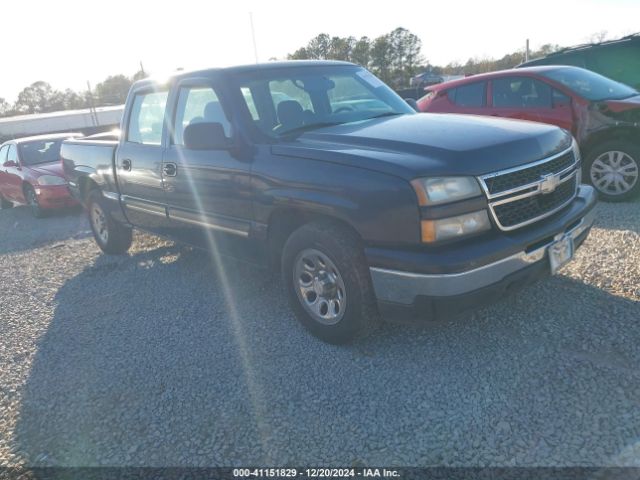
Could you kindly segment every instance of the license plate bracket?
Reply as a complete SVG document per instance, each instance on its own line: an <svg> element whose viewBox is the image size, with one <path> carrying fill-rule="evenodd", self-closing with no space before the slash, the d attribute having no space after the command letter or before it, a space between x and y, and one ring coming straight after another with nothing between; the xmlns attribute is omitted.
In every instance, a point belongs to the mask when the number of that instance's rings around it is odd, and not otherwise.
<svg viewBox="0 0 640 480"><path fill-rule="evenodd" d="M551 274L556 274L558 270L568 263L573 258L574 252L574 242L571 235L565 235L551 244L548 248L548 253L550 264Z"/></svg>

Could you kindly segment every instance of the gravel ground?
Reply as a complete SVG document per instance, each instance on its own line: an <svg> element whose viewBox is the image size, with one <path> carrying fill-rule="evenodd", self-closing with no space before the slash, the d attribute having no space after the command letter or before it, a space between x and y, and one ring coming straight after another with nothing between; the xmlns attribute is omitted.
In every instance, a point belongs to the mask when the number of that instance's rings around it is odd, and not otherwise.
<svg viewBox="0 0 640 480"><path fill-rule="evenodd" d="M25 208L0 211L0 465L135 465L142 466L287 465L479 465L569 466L640 465L640 204L599 205L597 226L573 262L557 276L530 287L517 296L470 315L422 326L386 326L376 335L346 347L329 346L312 338L294 321L275 277L243 264L229 261L214 268L207 254L141 234L127 257L104 257L91 238L83 215L65 214L41 220L32 219Z"/></svg>

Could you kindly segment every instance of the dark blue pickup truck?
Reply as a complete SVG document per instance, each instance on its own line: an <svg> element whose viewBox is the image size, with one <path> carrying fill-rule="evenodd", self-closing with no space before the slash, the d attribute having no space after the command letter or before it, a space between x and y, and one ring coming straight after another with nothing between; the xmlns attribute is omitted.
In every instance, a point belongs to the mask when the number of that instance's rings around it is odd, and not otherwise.
<svg viewBox="0 0 640 480"><path fill-rule="evenodd" d="M119 136L106 135L64 142L62 152L64 168L74 194L85 204L96 240L103 252L124 254L131 244L133 227L280 269L292 307L303 325L323 340L339 344L376 325L381 316L423 319L475 307L554 271L566 263L586 237L593 221L594 189L581 183L579 154L571 135L556 127L526 122L468 116L419 114L370 72L347 62L304 62L275 63L179 73L163 81L143 80L135 83L129 94Z"/></svg>

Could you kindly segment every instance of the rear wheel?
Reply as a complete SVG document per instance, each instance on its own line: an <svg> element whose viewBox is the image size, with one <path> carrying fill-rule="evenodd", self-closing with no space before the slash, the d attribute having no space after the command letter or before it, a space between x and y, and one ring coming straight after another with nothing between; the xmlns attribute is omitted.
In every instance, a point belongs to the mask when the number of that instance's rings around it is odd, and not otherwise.
<svg viewBox="0 0 640 480"><path fill-rule="evenodd" d="M371 330L379 324L379 316L368 267L363 251L354 234L340 225L327 221L308 224L298 229L290 236L285 245L282 258L282 273L291 306L301 324L314 335L326 342L336 344L345 343Z"/></svg>
<svg viewBox="0 0 640 480"><path fill-rule="evenodd" d="M602 199L608 201L622 201L630 199L640 193L640 147L631 143L622 141L610 141L603 144L591 151L587 156L585 165L588 180L598 191Z"/></svg>
<svg viewBox="0 0 640 480"><path fill-rule="evenodd" d="M34 217L38 218L42 218L46 215L46 211L40 207L36 193L33 187L28 184L25 188L24 194L28 204Z"/></svg>
<svg viewBox="0 0 640 480"><path fill-rule="evenodd" d="M132 229L115 221L110 215L104 198L99 190L94 190L90 192L87 204L87 209L90 223L94 238L101 250L108 254L123 254L129 249L132 243Z"/></svg>

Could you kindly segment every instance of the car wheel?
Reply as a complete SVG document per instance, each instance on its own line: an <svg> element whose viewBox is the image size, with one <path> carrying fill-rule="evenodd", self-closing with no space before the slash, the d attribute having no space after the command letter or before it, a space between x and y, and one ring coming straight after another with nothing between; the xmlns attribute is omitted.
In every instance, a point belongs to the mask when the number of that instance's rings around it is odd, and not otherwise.
<svg viewBox="0 0 640 480"><path fill-rule="evenodd" d="M0 208L3 209L13 208L13 203L5 199L4 197L0 196Z"/></svg>
<svg viewBox="0 0 640 480"><path fill-rule="evenodd" d="M96 242L102 251L108 254L122 254L128 251L132 243L132 229L115 221L108 212L108 209L104 198L99 190L93 190L88 197L87 208L91 228Z"/></svg>
<svg viewBox="0 0 640 480"><path fill-rule="evenodd" d="M349 342L357 336L370 332L379 324L379 316L368 267L363 251L355 235L346 228L331 222L315 222L302 226L290 236L285 245L282 257L282 273L290 304L301 324L315 336L328 343L339 344Z"/></svg>
<svg viewBox="0 0 640 480"><path fill-rule="evenodd" d="M612 141L605 143L591 151L586 158L585 166L587 179L598 191L602 199L606 201L622 201L630 199L640 192L640 181L639 176L640 168L640 147L629 142L617 141Z"/></svg>
<svg viewBox="0 0 640 480"><path fill-rule="evenodd" d="M33 215L36 218L42 218L46 215L46 211L40 207L36 193L33 187L32 188L30 185L25 187L25 197Z"/></svg>

